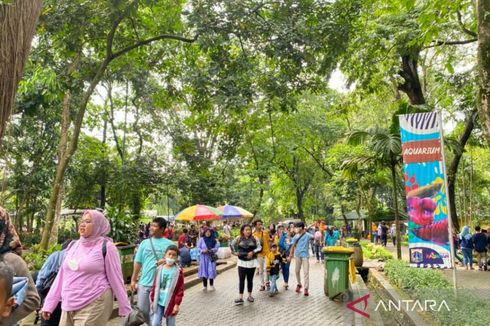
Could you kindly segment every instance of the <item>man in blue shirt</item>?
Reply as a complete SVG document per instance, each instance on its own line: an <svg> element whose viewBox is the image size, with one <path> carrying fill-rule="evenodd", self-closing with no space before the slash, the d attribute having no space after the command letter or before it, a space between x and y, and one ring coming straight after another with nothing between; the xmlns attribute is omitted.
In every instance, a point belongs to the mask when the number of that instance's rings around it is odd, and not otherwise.
<svg viewBox="0 0 490 326"><path fill-rule="evenodd" d="M143 240L139 246L134 259L133 273L131 279L131 290L135 291L137 287L137 291L138 296L137 301L138 308L144 313L148 325L150 325L150 300L149 298L150 292L156 272L156 266L164 262L164 255L167 247L174 244L171 240L163 237L168 222L162 218L154 218L150 226L150 238ZM137 279L140 274L139 280Z"/></svg>
<svg viewBox="0 0 490 326"><path fill-rule="evenodd" d="M488 241L487 236L483 233L481 231L481 227L476 225L475 229L476 233L472 236L473 245L476 252L477 261L478 261L479 270L487 270L486 262L487 260L487 249Z"/></svg>
<svg viewBox="0 0 490 326"><path fill-rule="evenodd" d="M305 226L304 222L295 223L295 231L296 235L292 238L292 246L290 250L290 254L287 261L291 261L294 256L295 262L295 271L297 282L296 292L300 294L302 286L300 272L303 268L304 286L304 295L307 296L309 295L308 289L309 283L309 245L310 241L314 236L305 230Z"/></svg>

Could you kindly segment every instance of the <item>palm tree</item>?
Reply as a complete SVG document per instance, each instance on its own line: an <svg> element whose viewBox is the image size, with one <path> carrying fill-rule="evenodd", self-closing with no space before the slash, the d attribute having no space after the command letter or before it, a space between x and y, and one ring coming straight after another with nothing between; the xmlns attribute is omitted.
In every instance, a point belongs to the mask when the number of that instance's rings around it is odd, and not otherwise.
<svg viewBox="0 0 490 326"><path fill-rule="evenodd" d="M363 158L363 163L370 163L390 170L391 174L396 228L397 248L397 258L401 260L401 245L398 202L397 179L397 169L401 162L401 142L399 134L383 128L373 128L366 131L355 131L349 135L348 142L353 145L360 144L365 144L372 154Z"/></svg>

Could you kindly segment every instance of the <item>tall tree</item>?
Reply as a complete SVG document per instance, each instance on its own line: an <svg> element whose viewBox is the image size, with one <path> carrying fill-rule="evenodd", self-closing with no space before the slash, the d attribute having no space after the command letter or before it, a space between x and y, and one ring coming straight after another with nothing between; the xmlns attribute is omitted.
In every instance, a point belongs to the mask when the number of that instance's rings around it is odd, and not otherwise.
<svg viewBox="0 0 490 326"><path fill-rule="evenodd" d="M41 10L43 2L42 0L15 0L13 3L0 1L0 142L5 131L5 127L11 113L18 84L23 74L25 64L27 60L35 30Z"/></svg>
<svg viewBox="0 0 490 326"><path fill-rule="evenodd" d="M483 131L489 145L490 145L490 14L489 16L490 8L490 2L486 0L477 0L477 11L478 33L478 55L479 91L480 102L478 106L480 119L482 124Z"/></svg>

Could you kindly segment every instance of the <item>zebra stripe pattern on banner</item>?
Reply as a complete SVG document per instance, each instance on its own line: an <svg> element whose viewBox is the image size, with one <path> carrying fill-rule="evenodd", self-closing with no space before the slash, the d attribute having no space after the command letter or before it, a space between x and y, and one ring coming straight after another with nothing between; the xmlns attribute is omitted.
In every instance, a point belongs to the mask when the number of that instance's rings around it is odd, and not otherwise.
<svg viewBox="0 0 490 326"><path fill-rule="evenodd" d="M437 112L429 112L425 113L420 113L404 115L400 116L400 127L405 130L417 134L430 134L435 133L439 131L439 118Z"/></svg>

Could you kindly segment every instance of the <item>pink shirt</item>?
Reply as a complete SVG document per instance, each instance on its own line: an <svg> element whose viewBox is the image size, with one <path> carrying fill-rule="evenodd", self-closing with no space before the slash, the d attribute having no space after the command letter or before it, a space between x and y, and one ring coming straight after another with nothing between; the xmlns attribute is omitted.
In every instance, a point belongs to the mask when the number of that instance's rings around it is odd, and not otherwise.
<svg viewBox="0 0 490 326"><path fill-rule="evenodd" d="M69 248L59 272L45 300L42 310L48 312L52 313L59 302L62 301L62 311L76 311L85 307L102 295L107 289L111 288L114 296L116 297L119 303L119 315L124 316L129 315L131 309L124 284L122 274L120 258L116 247L111 241L107 241L106 246L107 250L104 265L104 258L102 252L102 244L102 240L94 244L83 244L78 240ZM75 261L78 268L76 271L72 270ZM71 261L71 268L69 263Z"/></svg>

